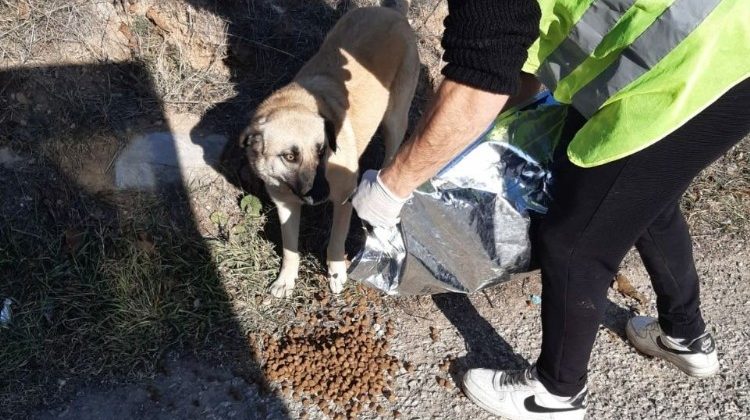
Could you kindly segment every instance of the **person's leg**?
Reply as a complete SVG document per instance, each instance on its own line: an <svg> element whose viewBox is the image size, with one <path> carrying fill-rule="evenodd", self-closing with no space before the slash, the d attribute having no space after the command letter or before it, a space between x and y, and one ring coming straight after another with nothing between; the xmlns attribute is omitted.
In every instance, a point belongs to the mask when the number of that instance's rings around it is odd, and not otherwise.
<svg viewBox="0 0 750 420"><path fill-rule="evenodd" d="M719 365L715 343L710 333L705 331L705 324L700 312L699 282L692 254L692 246L687 224L679 208L679 201L674 201L662 212L646 230L636 242L636 246L649 273L657 299L658 319L647 316L637 316L629 319L625 330L629 341L639 352L665 359L687 374L696 377L708 377L718 373Z"/></svg>
<svg viewBox="0 0 750 420"><path fill-rule="evenodd" d="M585 385L590 352L607 303L606 292L625 253L653 226L654 232L661 224L656 220L678 200L695 175L747 134L750 129L750 82L745 81L730 91L704 111L663 140L627 158L589 169L580 168L563 159L557 171L553 194L554 202L539 228L538 247L543 280L542 305L543 340L541 353L537 362L538 378L552 394L569 396L577 394ZM679 300L674 293L680 286L657 290L662 300ZM681 316L695 324L690 329L700 325L691 314L672 315L672 319ZM678 246L684 250L689 246L689 236L683 235ZM679 260L668 264L679 264Z"/></svg>
<svg viewBox="0 0 750 420"><path fill-rule="evenodd" d="M680 210L679 201L675 201L662 212L646 230L636 242L636 247L649 274L657 300L660 328L669 336L692 340L705 332L705 324L700 312L699 281L693 258L692 243L686 222Z"/></svg>

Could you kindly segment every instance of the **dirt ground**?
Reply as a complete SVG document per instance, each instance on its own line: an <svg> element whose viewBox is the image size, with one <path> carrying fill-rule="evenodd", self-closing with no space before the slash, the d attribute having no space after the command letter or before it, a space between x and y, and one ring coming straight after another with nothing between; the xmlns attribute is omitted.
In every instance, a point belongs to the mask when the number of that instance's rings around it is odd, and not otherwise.
<svg viewBox="0 0 750 420"><path fill-rule="evenodd" d="M3 418L126 419L218 418L326 418L321 409L268 380L262 354L247 341L260 334L278 337L299 323L299 313L344 309L364 295L371 300L367 310L395 323L389 353L400 360L390 399L378 394L358 418L409 418L482 419L490 417L468 401L456 386L465 370L474 367L521 368L534 361L540 345L539 307L531 298L541 292L538 272L519 274L508 282L470 296L377 297L351 282L343 295L320 298L326 287L321 263L328 226L326 208L305 209L301 238L303 266L296 296L284 302L267 298L266 288L278 271L279 239L275 215L233 144L253 106L288 80L315 50L337 18L349 8L375 4L376 0L240 0L229 2L205 0L20 0L0 2L0 213L0 300L11 298L12 321L0 327L0 414ZM750 375L746 308L750 305L750 250L750 139L746 139L697 178L684 197L683 206L694 237L695 256L702 281L703 312L719 348L721 374L706 380L691 379L663 362L639 355L624 339L624 324L633 313L656 314L648 277L635 253L629 254L620 269L646 301L610 290L610 305L591 360L589 419L740 418L750 417ZM135 139L151 133L181 135L197 160L211 161L201 176L186 175L185 168L156 173L152 187L139 191L118 188L118 163ZM408 16L418 37L423 68L410 119L415 122L440 79L440 36L447 9L445 0L414 0ZM219 159L204 141L213 135L230 140ZM362 233L354 227L348 248L355 250ZM172 160L186 157L178 146L166 152ZM377 164L376 148L364 165Z"/></svg>

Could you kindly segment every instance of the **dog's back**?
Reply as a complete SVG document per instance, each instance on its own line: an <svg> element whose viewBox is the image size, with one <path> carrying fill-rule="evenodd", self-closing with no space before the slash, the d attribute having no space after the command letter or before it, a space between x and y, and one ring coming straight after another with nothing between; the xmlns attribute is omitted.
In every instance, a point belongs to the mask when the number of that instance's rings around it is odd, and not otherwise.
<svg viewBox="0 0 750 420"><path fill-rule="evenodd" d="M382 84L388 88L406 54L416 52L416 38L405 16L395 9L380 7L365 7L352 10L343 16L331 30L316 55L305 64L295 78L299 79L327 72L335 73L335 79L350 80L352 75L342 75L338 71L354 63L358 64L379 79Z"/></svg>
<svg viewBox="0 0 750 420"><path fill-rule="evenodd" d="M393 95L413 95L413 89L403 93L401 87L416 85L420 65L415 35L406 18L399 10L385 7L365 7L352 10L343 16L330 32L317 54L306 63L294 80L310 91L317 91L319 83L327 85L324 90L331 106L340 108L337 113L347 115L357 143L358 154L361 154L380 123L389 106ZM337 84L340 95L336 95L330 85L331 80Z"/></svg>

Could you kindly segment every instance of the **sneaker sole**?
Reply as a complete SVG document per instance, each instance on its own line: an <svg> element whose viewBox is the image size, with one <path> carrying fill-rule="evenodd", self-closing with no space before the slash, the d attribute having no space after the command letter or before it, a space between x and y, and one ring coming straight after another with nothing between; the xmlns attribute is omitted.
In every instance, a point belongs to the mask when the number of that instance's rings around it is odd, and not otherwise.
<svg viewBox="0 0 750 420"><path fill-rule="evenodd" d="M550 414L546 414L537 416L524 415L517 417L512 416L499 412L495 409L487 405L478 397L473 394L470 386L469 388L464 380L462 383L462 389L465 395L475 404L486 411L496 416L499 416L505 419L512 420L548 420L554 417L550 417ZM585 415L585 411L583 415L579 415L578 413L566 413L567 416L558 415L560 419L583 419Z"/></svg>
<svg viewBox="0 0 750 420"><path fill-rule="evenodd" d="M718 361L708 366L704 366L698 367L687 363L676 355L664 351L648 342L642 348L635 345L638 336L632 328L629 322L626 327L626 334L629 341L637 351L648 356L659 358L670 363L689 376L699 378L705 378L713 376L719 371L720 366Z"/></svg>
<svg viewBox="0 0 750 420"><path fill-rule="evenodd" d="M464 394L475 404L484 410L494 415L510 420L527 420L521 417L512 417L497 411L493 408L485 404L481 399L477 397L471 392L470 388L466 386L464 382L462 387Z"/></svg>

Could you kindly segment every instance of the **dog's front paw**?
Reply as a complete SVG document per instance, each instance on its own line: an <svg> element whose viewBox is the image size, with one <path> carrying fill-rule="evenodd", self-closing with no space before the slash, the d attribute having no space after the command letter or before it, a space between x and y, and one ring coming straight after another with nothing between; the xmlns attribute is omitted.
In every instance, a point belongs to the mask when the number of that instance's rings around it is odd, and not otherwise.
<svg viewBox="0 0 750 420"><path fill-rule="evenodd" d="M291 297L295 286L295 278L292 276L287 276L281 273L277 279L277 280L272 283L269 290L270 290L271 295L277 298L287 298Z"/></svg>
<svg viewBox="0 0 750 420"><path fill-rule="evenodd" d="M347 279L347 269L345 261L328 261L328 273L329 285L332 292L336 294L340 293L343 289L345 283Z"/></svg>

